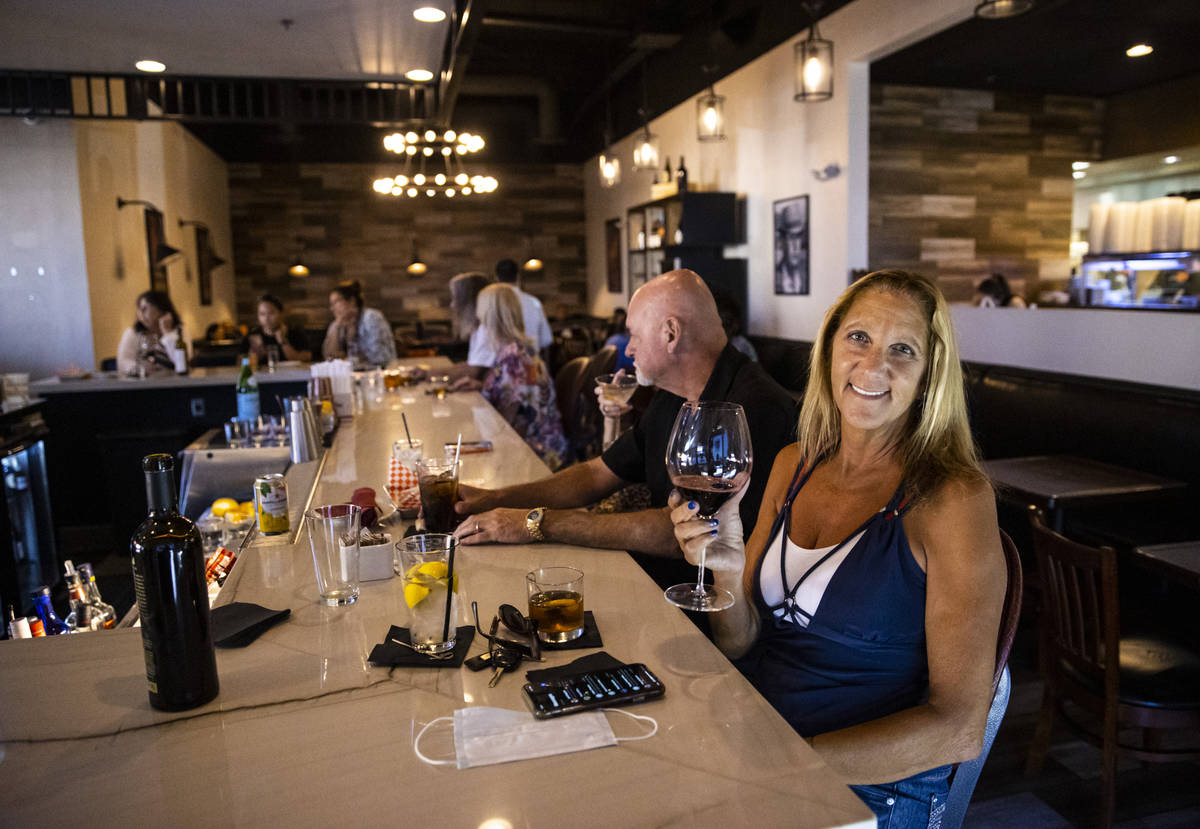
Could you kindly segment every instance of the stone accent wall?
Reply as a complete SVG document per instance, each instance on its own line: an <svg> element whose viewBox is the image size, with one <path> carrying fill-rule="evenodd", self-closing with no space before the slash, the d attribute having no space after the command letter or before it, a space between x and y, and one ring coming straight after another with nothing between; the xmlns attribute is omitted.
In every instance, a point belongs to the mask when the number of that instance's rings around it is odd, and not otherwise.
<svg viewBox="0 0 1200 829"><path fill-rule="evenodd" d="M1069 249L1073 194L1072 161L1100 159L1104 103L1098 99L875 84L871 87L870 142L869 253L871 268L898 267L916 270L936 279L950 301L971 301L976 283L994 271L1006 275L1014 292L1036 300L1040 282L1061 282L1069 276Z"/></svg>
<svg viewBox="0 0 1200 829"><path fill-rule="evenodd" d="M453 275L470 269L493 273L495 263L506 256L522 264L531 250L546 263L541 272L522 275L523 288L541 299L550 317L586 311L586 268L582 165L471 165L499 179L495 193L467 198L383 196L371 190L374 179L400 172L399 164L230 164L229 181L238 322L253 323L257 296L271 292L284 300L288 313L303 312L311 329L329 324L328 294L341 280L356 279L362 283L367 306L380 308L393 325L449 317L448 281ZM418 278L407 275L414 238L428 271ZM287 273L291 261L301 250L311 276L296 279Z"/></svg>

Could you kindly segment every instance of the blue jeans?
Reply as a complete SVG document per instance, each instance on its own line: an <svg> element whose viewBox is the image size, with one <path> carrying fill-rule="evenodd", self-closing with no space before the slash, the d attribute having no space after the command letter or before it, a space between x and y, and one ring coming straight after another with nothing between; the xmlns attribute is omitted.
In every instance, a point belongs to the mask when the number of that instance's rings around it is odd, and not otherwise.
<svg viewBox="0 0 1200 829"><path fill-rule="evenodd" d="M893 783L876 785L854 785L849 787L876 813L878 829L940 829L949 787L949 778L952 766L946 765Z"/></svg>

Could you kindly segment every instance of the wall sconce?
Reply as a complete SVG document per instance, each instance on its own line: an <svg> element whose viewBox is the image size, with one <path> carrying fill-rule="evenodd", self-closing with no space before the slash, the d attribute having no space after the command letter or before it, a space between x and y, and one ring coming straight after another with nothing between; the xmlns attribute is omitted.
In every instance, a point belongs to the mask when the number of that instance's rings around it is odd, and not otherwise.
<svg viewBox="0 0 1200 829"><path fill-rule="evenodd" d="M974 8L974 15L979 18L986 19L1003 19L1017 16L1030 10L1034 5L1033 0L983 0Z"/></svg>
<svg viewBox="0 0 1200 829"><path fill-rule="evenodd" d="M725 139L725 122L724 107L725 97L715 93L715 85L710 85L708 92L700 95L697 101L697 121L698 139L702 142L710 142L721 141Z"/></svg>
<svg viewBox="0 0 1200 829"><path fill-rule="evenodd" d="M795 44L794 51L795 90L794 100L800 102L817 102L831 99L833 95L833 42L820 37L817 21L817 11L819 5L806 3L805 6L813 20L808 38Z"/></svg>
<svg viewBox="0 0 1200 829"><path fill-rule="evenodd" d="M817 181L827 181L837 177L841 174L842 170L838 163L833 162L820 169L813 169L812 174Z"/></svg>
<svg viewBox="0 0 1200 829"><path fill-rule="evenodd" d="M122 209L127 206L136 205L145 207L148 232L152 226L156 226L158 230L157 234L147 234L158 236L153 241L151 256L153 266L158 266L180 254L179 250L167 244L162 237L163 214L150 202L143 200L127 200L117 196L117 203L118 209Z"/></svg>
<svg viewBox="0 0 1200 829"><path fill-rule="evenodd" d="M179 219L178 227L192 226L203 232L197 234L197 261L210 271L226 263L226 261L215 253L209 241L209 229L207 225L199 221ZM201 243L203 243L203 254L202 252Z"/></svg>
<svg viewBox="0 0 1200 829"><path fill-rule="evenodd" d="M427 273L427 266L421 259L418 253L417 242L414 236L412 243L412 258L410 263L406 268L406 272L411 276L419 276Z"/></svg>

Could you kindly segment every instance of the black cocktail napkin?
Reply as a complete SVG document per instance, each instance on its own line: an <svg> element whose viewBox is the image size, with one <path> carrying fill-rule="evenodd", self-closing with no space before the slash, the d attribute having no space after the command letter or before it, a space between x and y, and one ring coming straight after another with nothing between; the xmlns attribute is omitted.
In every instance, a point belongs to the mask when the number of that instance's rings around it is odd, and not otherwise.
<svg viewBox="0 0 1200 829"><path fill-rule="evenodd" d="M575 639L560 643L541 642L542 650L561 650L594 648L603 647L603 641L595 621L592 611L584 611L584 633Z"/></svg>
<svg viewBox="0 0 1200 829"><path fill-rule="evenodd" d="M403 642L410 642L410 634L407 628L391 626L383 642L374 646L369 656L369 661L372 665L387 667L415 667L456 668L462 665L473 639L475 632L472 626L456 627L455 645L452 658L439 660L418 653L405 646L394 643L391 639L397 639Z"/></svg>
<svg viewBox="0 0 1200 829"><path fill-rule="evenodd" d="M545 669L528 671L525 675L528 682L533 683L547 683L578 675L626 665L603 650L579 658L565 665Z"/></svg>
<svg viewBox="0 0 1200 829"><path fill-rule="evenodd" d="M214 608L211 612L211 620L214 644L220 647L243 647L249 644L274 624L290 616L290 609L272 610L253 603L233 602L232 603Z"/></svg>

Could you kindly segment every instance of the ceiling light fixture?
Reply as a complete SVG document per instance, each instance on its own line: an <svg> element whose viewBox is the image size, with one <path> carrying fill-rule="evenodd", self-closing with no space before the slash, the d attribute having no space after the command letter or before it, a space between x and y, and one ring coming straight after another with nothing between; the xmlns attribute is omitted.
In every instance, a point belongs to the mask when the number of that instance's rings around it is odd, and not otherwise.
<svg viewBox="0 0 1200 829"><path fill-rule="evenodd" d="M378 194L385 195L416 197L422 191L428 196L444 195L449 198L494 192L499 185L495 177L478 174L470 175L462 163L462 156L478 152L486 145L484 139L479 135L447 129L426 128L422 131L411 129L404 133L396 132L383 137L384 148L405 158L405 166L400 174L374 180L373 188ZM429 169L439 157L442 162L441 168L436 170Z"/></svg>
<svg viewBox="0 0 1200 829"><path fill-rule="evenodd" d="M543 270L544 264L542 260L536 256L533 237L529 236L527 240L527 247L528 257L522 265L522 269L527 272L539 272Z"/></svg>
<svg viewBox="0 0 1200 829"><path fill-rule="evenodd" d="M697 126L698 140L702 142L713 142L725 140L725 120L724 107L725 97L715 93L715 86L710 84L708 91L700 95L697 101ZM705 67L706 73L713 68Z"/></svg>
<svg viewBox="0 0 1200 829"><path fill-rule="evenodd" d="M1031 9L1034 4L1033 0L983 0L976 7L974 11L975 17L991 20L1010 18L1023 14Z"/></svg>
<svg viewBox="0 0 1200 829"><path fill-rule="evenodd" d="M406 272L412 276L419 276L427 273L427 265L423 262L419 256L416 238L414 237L412 241L412 259L410 263L406 268Z"/></svg>
<svg viewBox="0 0 1200 829"><path fill-rule="evenodd" d="M805 8L812 20L807 39L797 42L794 47L795 101L807 103L825 101L833 97L833 42L822 38L817 25L820 3L804 3Z"/></svg>
<svg viewBox="0 0 1200 829"><path fill-rule="evenodd" d="M643 130L641 137L637 139L633 153L633 170L651 171L657 174L660 163L660 146L657 136L651 134L648 122L649 114L647 99L646 74L646 65L644 60L642 66L642 105L637 111L642 120Z"/></svg>
<svg viewBox="0 0 1200 829"><path fill-rule="evenodd" d="M1133 58L1147 56L1153 52L1153 47L1144 43L1140 43L1129 47L1126 51L1126 55Z"/></svg>
<svg viewBox="0 0 1200 829"><path fill-rule="evenodd" d="M164 72L166 68L165 64L159 61L151 59L142 59L135 62L135 68L142 72L153 73L159 73Z"/></svg>
<svg viewBox="0 0 1200 829"><path fill-rule="evenodd" d="M435 23L443 21L446 17L446 13L440 8L426 6L418 8L413 11L413 17L420 22Z"/></svg>
<svg viewBox="0 0 1200 829"><path fill-rule="evenodd" d="M432 72L426 69L413 69L405 72L405 77L410 80L416 82L426 82L432 80L434 76Z"/></svg>
<svg viewBox="0 0 1200 829"><path fill-rule="evenodd" d="M1164 163L1169 164L1174 164L1179 161L1179 157L1175 155L1169 155L1164 158Z"/></svg>

